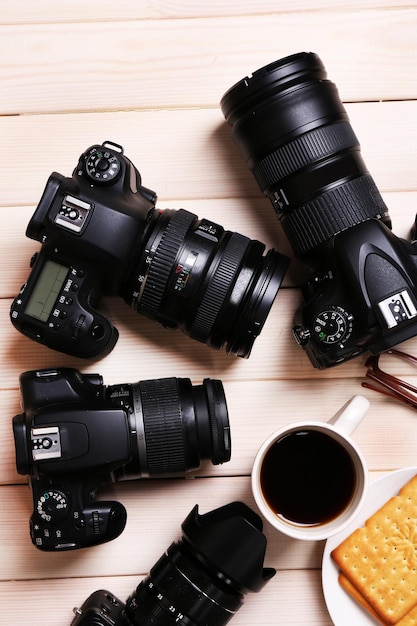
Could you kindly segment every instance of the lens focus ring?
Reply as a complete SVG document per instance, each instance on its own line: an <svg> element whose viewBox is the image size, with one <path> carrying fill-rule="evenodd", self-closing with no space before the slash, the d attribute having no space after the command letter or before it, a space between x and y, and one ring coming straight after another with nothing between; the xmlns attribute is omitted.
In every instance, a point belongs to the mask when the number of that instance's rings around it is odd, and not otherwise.
<svg viewBox="0 0 417 626"><path fill-rule="evenodd" d="M219 312L231 287L234 283L234 278L235 274L238 269L249 244L250 240L246 237L237 233L232 233L229 241L226 246L216 269L207 287L195 318L190 334L191 337L205 342L209 337Z"/></svg>
<svg viewBox="0 0 417 626"><path fill-rule="evenodd" d="M187 470L185 456L182 415L180 406L178 382L176 378L168 378L144 381L139 383L141 395L146 446L148 471L150 475L160 474L179 473Z"/></svg>
<svg viewBox="0 0 417 626"><path fill-rule="evenodd" d="M336 234L368 219L378 217L378 209L381 216L386 213L386 207L372 177L368 175L349 181L338 187L331 189L305 204L286 216L282 222L283 228L292 244L295 255L302 257L313 251ZM270 197L273 202L273 194ZM333 209L338 208L337 212Z"/></svg>
<svg viewBox="0 0 417 626"><path fill-rule="evenodd" d="M158 312L170 274L172 270L178 253L184 241L185 236L192 223L196 220L196 216L190 212L180 209L174 215L168 223L164 231L160 242L155 252L149 268L142 295L139 304L140 311L150 313L154 317Z"/></svg>
<svg viewBox="0 0 417 626"><path fill-rule="evenodd" d="M358 145L358 140L349 122L341 122L315 129L295 139L291 142L278 148L257 163L253 169L253 173L262 191L267 194L270 187L277 184L279 180L297 172L304 167L338 152Z"/></svg>

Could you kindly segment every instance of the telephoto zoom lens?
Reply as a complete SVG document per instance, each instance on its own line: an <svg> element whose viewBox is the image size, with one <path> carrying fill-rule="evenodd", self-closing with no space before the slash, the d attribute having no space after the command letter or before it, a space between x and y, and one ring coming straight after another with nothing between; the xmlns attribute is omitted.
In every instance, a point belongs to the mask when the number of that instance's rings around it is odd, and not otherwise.
<svg viewBox="0 0 417 626"><path fill-rule="evenodd" d="M377 217L390 225L388 212L380 194L362 159L359 144L334 84L328 80L324 65L315 53L298 53L267 65L237 83L225 93L221 101L221 109L232 130L232 134L261 190L272 202L296 256L310 261L316 252L336 234L373 217Z"/></svg>
<svg viewBox="0 0 417 626"><path fill-rule="evenodd" d="M275 569L263 567L266 545L266 539L262 532L262 523L258 515L241 502L234 502L200 516L196 505L182 524L183 535L180 541L173 543L157 562L126 603L125 615L133 626L151 625L155 626L223 626L234 616L243 603L245 593L249 591L257 592L275 575Z"/></svg>

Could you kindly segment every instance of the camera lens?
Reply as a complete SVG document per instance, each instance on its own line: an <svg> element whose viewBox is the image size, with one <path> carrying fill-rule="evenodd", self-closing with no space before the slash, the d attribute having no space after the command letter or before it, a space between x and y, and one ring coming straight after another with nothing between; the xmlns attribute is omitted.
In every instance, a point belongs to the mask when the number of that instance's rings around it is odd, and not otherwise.
<svg viewBox="0 0 417 626"><path fill-rule="evenodd" d="M114 385L107 388L105 397L114 404L125 406L129 414L132 448L132 460L126 465L115 472L116 479L182 473L194 468L198 468L202 459L210 459L214 465L230 461L231 450L230 430L227 407L223 386L220 380L205 379L202 385L192 386L190 379L168 378L143 381L133 384Z"/></svg>
<svg viewBox="0 0 417 626"><path fill-rule="evenodd" d="M200 516L196 505L182 525L183 535L181 540L172 544L151 570L147 578L139 584L134 594L127 599L125 613L134 626L149 624L156 626L178 625L183 626L221 626L227 623L242 605L245 592L250 591L259 591L275 573L275 569L262 567L267 543L262 531L262 523L259 517L241 502L235 502Z"/></svg>
<svg viewBox="0 0 417 626"><path fill-rule="evenodd" d="M188 336L218 349L226 345L226 351L245 358L249 356L254 341L261 331L289 264L288 258L272 249L263 257L265 246L240 234L224 230L221 226L205 219L200 220L192 213L181 209L176 210L154 211L142 250L136 266L129 272L129 277L122 289L123 298L138 312L158 321L167 327L179 328Z"/></svg>
<svg viewBox="0 0 417 626"><path fill-rule="evenodd" d="M299 53L267 65L239 82L226 92L221 101L222 112L232 128L233 136L262 191L271 201L281 221L296 256L307 257L336 234L370 218L377 217L389 224L388 211L372 178L367 170L360 153L360 147L334 84L328 80L324 65L315 53Z"/></svg>

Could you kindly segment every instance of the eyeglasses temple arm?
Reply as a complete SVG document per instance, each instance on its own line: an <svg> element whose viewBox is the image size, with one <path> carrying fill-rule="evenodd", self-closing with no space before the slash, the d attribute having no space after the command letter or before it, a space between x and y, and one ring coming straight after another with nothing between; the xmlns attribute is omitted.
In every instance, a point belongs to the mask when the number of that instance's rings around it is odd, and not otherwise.
<svg viewBox="0 0 417 626"><path fill-rule="evenodd" d="M392 388L388 383L382 381L376 377L371 375L367 374L369 377L385 387L385 389L377 387L365 381L361 383L363 387L376 391L385 395L402 401L414 408L417 408L417 399L414 400L408 396L397 389Z"/></svg>

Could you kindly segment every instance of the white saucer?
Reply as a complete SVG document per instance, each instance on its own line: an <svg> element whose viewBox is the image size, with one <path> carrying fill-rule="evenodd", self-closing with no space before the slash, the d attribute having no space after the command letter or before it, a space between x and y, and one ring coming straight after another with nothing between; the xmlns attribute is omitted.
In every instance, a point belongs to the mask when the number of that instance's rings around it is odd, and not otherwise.
<svg viewBox="0 0 417 626"><path fill-rule="evenodd" d="M332 550L357 528L363 526L366 520L390 498L398 493L402 486L406 484L417 472L417 467L409 467L392 472L376 480L370 484L367 498L361 511L352 524L346 528L340 533L328 539L325 546L322 565L322 582L324 595L327 607L335 626L380 626L380 622L374 618L354 600L350 596L340 585L338 581L339 570L330 555Z"/></svg>

